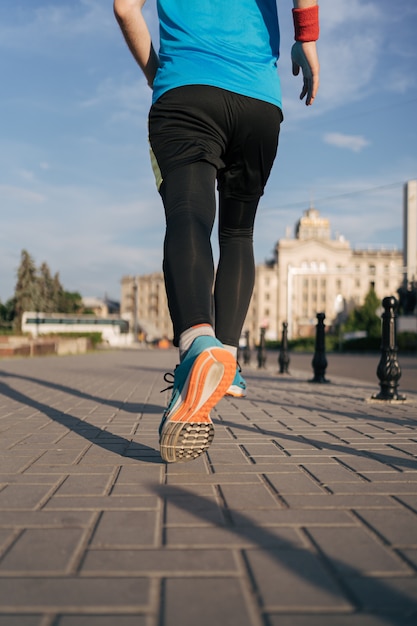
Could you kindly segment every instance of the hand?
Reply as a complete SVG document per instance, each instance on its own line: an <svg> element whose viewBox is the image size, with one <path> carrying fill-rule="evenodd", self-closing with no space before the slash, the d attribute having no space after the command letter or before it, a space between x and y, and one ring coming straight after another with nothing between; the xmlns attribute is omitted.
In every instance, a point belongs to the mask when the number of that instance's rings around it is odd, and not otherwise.
<svg viewBox="0 0 417 626"><path fill-rule="evenodd" d="M298 76L301 68L303 76L303 87L300 96L301 101L306 96L306 106L311 105L316 97L319 85L319 73L320 69L316 46L316 42L296 42L293 46L291 51L292 65L292 71L294 76Z"/></svg>

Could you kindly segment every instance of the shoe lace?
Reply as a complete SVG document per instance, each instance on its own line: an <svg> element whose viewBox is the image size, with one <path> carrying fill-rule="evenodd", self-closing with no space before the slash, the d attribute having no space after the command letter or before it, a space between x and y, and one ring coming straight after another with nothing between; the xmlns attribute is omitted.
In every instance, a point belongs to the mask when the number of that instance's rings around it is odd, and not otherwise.
<svg viewBox="0 0 417 626"><path fill-rule="evenodd" d="M163 377L164 381L169 384L168 385L168 386L160 391L160 393L173 389L174 383L174 373L170 372L166 372Z"/></svg>

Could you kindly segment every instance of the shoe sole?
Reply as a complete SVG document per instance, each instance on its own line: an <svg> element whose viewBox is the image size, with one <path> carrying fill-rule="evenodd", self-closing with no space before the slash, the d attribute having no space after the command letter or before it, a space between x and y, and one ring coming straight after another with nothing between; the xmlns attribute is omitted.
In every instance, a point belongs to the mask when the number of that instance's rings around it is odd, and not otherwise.
<svg viewBox="0 0 417 626"><path fill-rule="evenodd" d="M236 361L228 351L219 347L213 347L203 351L195 360L185 383L179 400L163 426L160 437L160 452L163 459L168 462L187 462L198 457L208 449L214 437L214 428L209 413L225 394L234 378L236 366Z"/></svg>
<svg viewBox="0 0 417 626"><path fill-rule="evenodd" d="M228 396L238 398L243 398L247 396L246 390L234 385L233 385L231 386L230 386L225 395Z"/></svg>

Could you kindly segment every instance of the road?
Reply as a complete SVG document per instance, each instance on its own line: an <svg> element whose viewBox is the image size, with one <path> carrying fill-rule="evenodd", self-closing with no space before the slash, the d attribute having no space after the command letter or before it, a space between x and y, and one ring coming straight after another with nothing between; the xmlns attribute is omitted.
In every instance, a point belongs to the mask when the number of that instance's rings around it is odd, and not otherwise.
<svg viewBox="0 0 417 626"><path fill-rule="evenodd" d="M380 358L380 354L348 354L330 353L326 355L328 363L325 377L331 379L332 376L341 377L360 380L368 383L375 383L375 391L379 392L379 381L376 372ZM401 375L398 388L399 392L417 391L417 356L403 355L399 354L398 359L401 370ZM290 361L289 370L311 372L313 375L312 362L313 354L309 353L302 353L290 352ZM278 369L278 352L274 351L268 351L267 361L269 368L276 361ZM252 362L256 363L256 353L252 352Z"/></svg>

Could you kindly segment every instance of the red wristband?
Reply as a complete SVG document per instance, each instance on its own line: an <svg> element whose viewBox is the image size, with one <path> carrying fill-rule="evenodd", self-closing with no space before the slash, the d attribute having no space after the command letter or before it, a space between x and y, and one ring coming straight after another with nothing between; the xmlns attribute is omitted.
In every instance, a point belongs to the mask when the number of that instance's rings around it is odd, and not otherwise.
<svg viewBox="0 0 417 626"><path fill-rule="evenodd" d="M319 37L319 8L317 4L310 7L294 9L292 10L293 14L294 27L295 31L295 40L297 41L304 42L317 41Z"/></svg>

